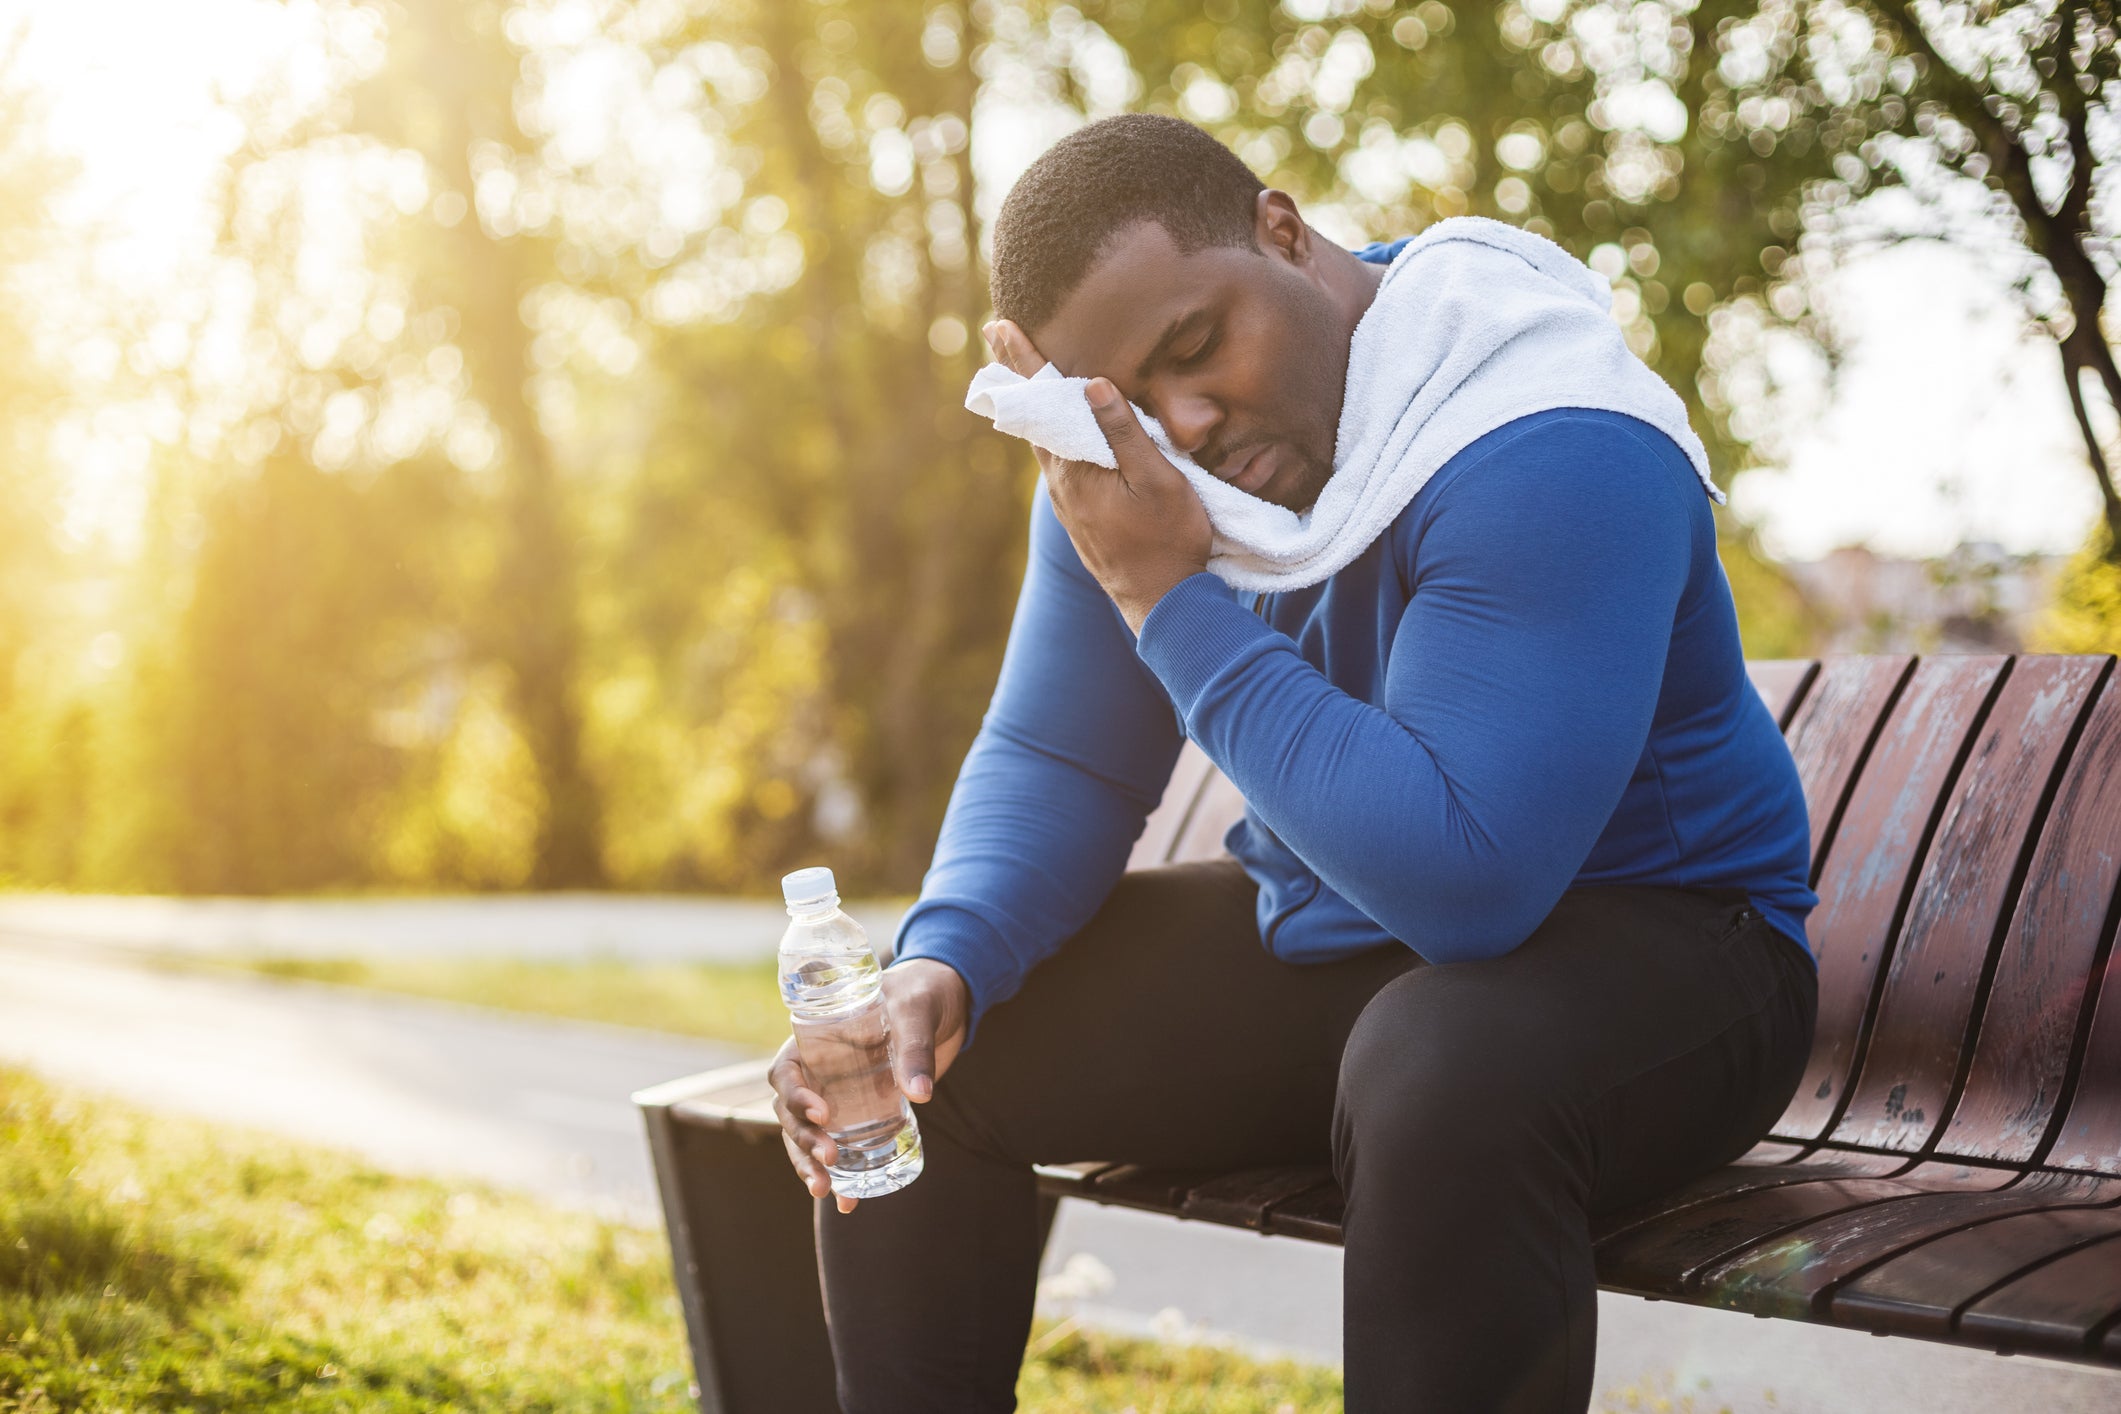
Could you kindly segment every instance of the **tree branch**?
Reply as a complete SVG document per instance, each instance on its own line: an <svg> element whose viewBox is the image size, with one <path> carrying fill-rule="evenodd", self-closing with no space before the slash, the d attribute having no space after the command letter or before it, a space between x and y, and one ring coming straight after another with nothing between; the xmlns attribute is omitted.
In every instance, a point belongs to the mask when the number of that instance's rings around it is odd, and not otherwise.
<svg viewBox="0 0 2121 1414"><path fill-rule="evenodd" d="M2068 186L2053 212L2040 199L2023 133L2001 114L1990 109L1982 82L1949 64L1913 12L1910 0L1878 0L1879 10L1898 27L1905 45L1928 60L1927 84L1975 134L1989 163L1988 180L2008 197L2025 227L2027 244L2055 273L2071 312L2071 331L2059 341L2064 369L2092 473L2100 488L2112 557L2121 564L2121 497L2085 406L2079 375L2087 368L2096 374L2112 406L2121 411L2121 369L2099 326L2108 284L2088 251L2090 200L2096 163L2088 135L2089 104L2078 80L2074 33L2085 0L2064 0L2053 17L2053 29L2032 58L2052 58L2056 75L2047 90L2056 96L2067 131L2072 162Z"/></svg>

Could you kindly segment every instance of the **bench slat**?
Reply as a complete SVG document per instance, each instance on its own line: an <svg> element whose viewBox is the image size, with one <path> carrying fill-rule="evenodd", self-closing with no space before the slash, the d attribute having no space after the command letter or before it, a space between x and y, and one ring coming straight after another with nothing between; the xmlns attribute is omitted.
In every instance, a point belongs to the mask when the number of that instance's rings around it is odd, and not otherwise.
<svg viewBox="0 0 2121 1414"><path fill-rule="evenodd" d="M1188 741L1182 749L1160 802L1148 817L1128 859L1127 869L1159 865L1170 861L1174 845L1191 815L1202 788L1216 772L1214 766L1197 745Z"/></svg>
<svg viewBox="0 0 2121 1414"><path fill-rule="evenodd" d="M1115 1168L1115 1164L1098 1162L1035 1166L1041 1191L1052 1196L1084 1196L1091 1180L1100 1174Z"/></svg>
<svg viewBox="0 0 2121 1414"><path fill-rule="evenodd" d="M2112 899L2121 883L2121 678L2109 674L2094 703L2055 797L1999 956L1965 1085L1938 1152L1965 1157L2024 1163L2035 1159L2056 1116Z"/></svg>
<svg viewBox="0 0 2121 1414"><path fill-rule="evenodd" d="M1647 1225L1598 1244L1596 1251L1601 1282L1649 1295L1679 1295L1693 1291L1699 1273L1741 1251L1803 1223L1921 1191L1895 1179L1857 1178L1791 1183L1738 1194L1687 1209L1670 1220Z"/></svg>
<svg viewBox="0 0 2121 1414"><path fill-rule="evenodd" d="M2092 965L2097 995L2069 1109L2045 1160L2050 1167L2121 1176L2121 946L2114 945L2115 913L2121 913L2121 896L2114 897L2102 929L2107 953L2103 966ZM2102 732L2095 744L2090 725L2078 756L2085 761L2084 772L2103 771L2107 778L2099 784L2097 809L2086 811L2086 834L2094 832L2081 867L2094 877L2112 878L2120 870L2121 830L2113 822L2114 801L2121 796L2121 727L2102 715L2094 724ZM2121 698L2121 671L2117 671L2107 695ZM2096 908L2096 898L2087 901L2087 908Z"/></svg>
<svg viewBox="0 0 2121 1414"><path fill-rule="evenodd" d="M1276 1206L1304 1194L1336 1185L1331 1169L1312 1165L1246 1171L1223 1176L1190 1189L1183 1201L1180 1213L1188 1218L1259 1229Z"/></svg>
<svg viewBox="0 0 2121 1414"><path fill-rule="evenodd" d="M1227 832L1244 814L1246 807L1242 794L1228 779L1217 772L1207 782L1192 816L1175 844L1171 858L1173 863L1206 861L1224 856L1226 852L1223 841Z"/></svg>
<svg viewBox="0 0 2121 1414"><path fill-rule="evenodd" d="M1226 1175L1228 1170L1212 1168L1171 1169L1122 1164L1103 1171L1086 1181L1084 1195L1101 1202L1179 1212L1187 1195L1194 1189Z"/></svg>
<svg viewBox="0 0 2121 1414"><path fill-rule="evenodd" d="M1820 877L1834 825L1842 813L1858 771L1881 724L1913 668L1914 658L1903 655L1886 657L1839 657L1823 661L1809 690L1793 714L1786 732L1802 785L1810 821L1813 879Z"/></svg>
<svg viewBox="0 0 2121 1414"><path fill-rule="evenodd" d="M1779 728L1786 728L1805 694L1819 671L1818 661L1806 659L1747 661L1746 668L1748 677Z"/></svg>
<svg viewBox="0 0 2121 1414"><path fill-rule="evenodd" d="M748 1129L763 1124L778 1132L779 1124L772 1112L772 1091L766 1080L767 1064L764 1060L739 1064L711 1074L708 1080L720 1082L676 1101L669 1106L674 1117L720 1129Z"/></svg>
<svg viewBox="0 0 2121 1414"><path fill-rule="evenodd" d="M1889 1260L1836 1292L1828 1309L1840 1321L1866 1328L1949 1339L1954 1313L1989 1289L2079 1244L2105 1237L2121 1228L2121 1214L2111 1207L2053 1209L1995 1219L1946 1235Z"/></svg>
<svg viewBox="0 0 2121 1414"><path fill-rule="evenodd" d="M1808 1140L1822 1136L1837 1118L1864 1031L1876 977L1890 945L1893 928L1919 862L1918 855L1967 741L2008 661L1998 656L1929 658L1918 663L1869 754L1835 834L1818 888L1822 901L1807 926L1820 967L1818 1023L1805 1077L1772 1133L1782 1138Z"/></svg>
<svg viewBox="0 0 2121 1414"><path fill-rule="evenodd" d="M1909 1152L1921 1149L1942 1124L1968 1040L1975 1001L1988 974L1990 952L2012 904L2011 893L2072 729L2092 695L2105 664L2090 658L2021 657L2016 660L1982 726L1966 765L1952 786L1884 979L1868 1046L1835 1136L1836 1142Z"/></svg>
<svg viewBox="0 0 2121 1414"><path fill-rule="evenodd" d="M2021 1212L2080 1206L2093 1207L2121 1198L2121 1183L2037 1174L2010 1187L1982 1192L1938 1191L1870 1205L1810 1222L1700 1272L1698 1283L1716 1304L1759 1309L1796 1319L1811 1319L1825 1294L1864 1269L1925 1242L1982 1221Z"/></svg>
<svg viewBox="0 0 2121 1414"><path fill-rule="evenodd" d="M2121 1215L2114 1216L2115 1235L2052 1260L1975 1302L1961 1316L1958 1327L1964 1335L2021 1348L2043 1349L2062 1354L2077 1354L2086 1348L2093 1332L2121 1313Z"/></svg>
<svg viewBox="0 0 2121 1414"><path fill-rule="evenodd" d="M2077 1091L2047 1161L2052 1166L2078 1171L2121 1175L2121 946L2115 946L2111 939L2089 1036L2084 1051Z"/></svg>
<svg viewBox="0 0 2121 1414"><path fill-rule="evenodd" d="M1736 1160L1734 1164L1740 1166L1770 1166L1790 1163L1801 1157L1805 1151L1804 1146L1770 1141L1759 1144Z"/></svg>
<svg viewBox="0 0 2121 1414"><path fill-rule="evenodd" d="M1267 1215L1262 1228L1266 1232L1336 1245L1341 1243L1344 1196L1338 1184L1314 1189L1275 1205Z"/></svg>
<svg viewBox="0 0 2121 1414"><path fill-rule="evenodd" d="M1648 1202L1593 1217L1593 1241L1602 1244L1642 1229L1681 1220L1686 1211L1735 1196L1795 1184L1853 1179L1896 1177L1910 1166L1905 1155L1876 1155L1819 1149L1800 1159L1770 1164L1736 1164L1700 1176Z"/></svg>

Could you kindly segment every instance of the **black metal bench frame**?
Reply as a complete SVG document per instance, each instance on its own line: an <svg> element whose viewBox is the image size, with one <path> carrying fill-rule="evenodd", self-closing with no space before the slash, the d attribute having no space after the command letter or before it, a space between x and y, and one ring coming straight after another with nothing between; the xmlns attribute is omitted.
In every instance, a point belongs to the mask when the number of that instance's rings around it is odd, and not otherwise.
<svg viewBox="0 0 2121 1414"><path fill-rule="evenodd" d="M2121 1369L2121 895L2121 679L2109 657L1887 657L1749 664L1753 682L1785 728L1810 802L1819 908L1809 924L1821 965L1821 1019L1808 1074L1769 1138L1737 1163L1635 1210L1601 1216L1595 1232L1601 1285L1625 1293ZM828 1414L837 1407L812 1254L812 1204L790 1176L764 1083L764 1062L752 1062L641 1092L699 1384L707 1414ZM1048 1215L1063 1196L1337 1244L1341 1197L1329 1171L1311 1168L1223 1173L1087 1164L1039 1170ZM1214 856L1243 802L1206 760L1189 747L1129 866Z"/></svg>

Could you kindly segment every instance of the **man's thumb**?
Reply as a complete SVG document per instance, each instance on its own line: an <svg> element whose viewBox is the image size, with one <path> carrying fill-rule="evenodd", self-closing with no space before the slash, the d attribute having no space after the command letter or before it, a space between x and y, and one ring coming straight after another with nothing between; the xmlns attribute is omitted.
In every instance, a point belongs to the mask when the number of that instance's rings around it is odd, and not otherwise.
<svg viewBox="0 0 2121 1414"><path fill-rule="evenodd" d="M933 1096L935 1055L931 1024L908 1027L894 1039L894 1066L899 1087L910 1100L923 1103Z"/></svg>
<svg viewBox="0 0 2121 1414"><path fill-rule="evenodd" d="M1086 387L1085 393L1096 421L1116 454L1127 444L1141 435L1141 430L1129 403L1109 380L1095 377Z"/></svg>

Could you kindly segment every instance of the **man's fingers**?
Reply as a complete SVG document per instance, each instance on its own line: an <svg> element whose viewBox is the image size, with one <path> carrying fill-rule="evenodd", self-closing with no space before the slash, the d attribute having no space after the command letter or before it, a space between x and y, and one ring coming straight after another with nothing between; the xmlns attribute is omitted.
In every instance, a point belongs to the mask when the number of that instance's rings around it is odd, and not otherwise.
<svg viewBox="0 0 2121 1414"><path fill-rule="evenodd" d="M998 320L986 326L985 332L990 348L997 360L1022 377L1032 377L1044 364L1045 360L1021 329L1010 320Z"/></svg>
<svg viewBox="0 0 2121 1414"><path fill-rule="evenodd" d="M769 1084L777 1096L792 1099L797 1096L803 1096L802 1106L823 1110L823 1101L808 1085L808 1078L792 1040L785 1042L769 1068ZM825 1117L821 1114L816 1117L821 1123Z"/></svg>
<svg viewBox="0 0 2121 1414"><path fill-rule="evenodd" d="M809 1122L782 1097L776 1096L774 1103L775 1112L782 1125L784 1136L800 1149L826 1165L837 1160L838 1154L836 1142L819 1125Z"/></svg>
<svg viewBox="0 0 2121 1414"><path fill-rule="evenodd" d="M788 1157L798 1177L813 1198L826 1197L831 1191L829 1176L821 1165L805 1153L784 1133L783 1138Z"/></svg>
<svg viewBox="0 0 2121 1414"><path fill-rule="evenodd" d="M807 1087L796 1086L785 1093L789 1110L801 1114L813 1124L823 1126L829 1119L829 1108L821 1095Z"/></svg>

